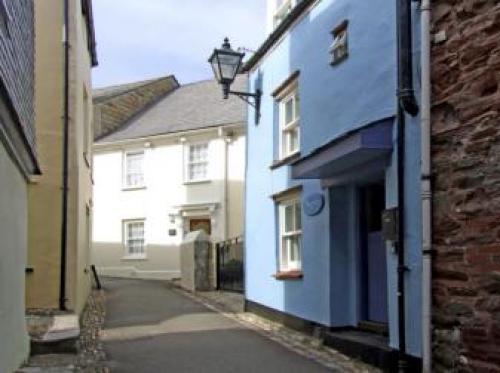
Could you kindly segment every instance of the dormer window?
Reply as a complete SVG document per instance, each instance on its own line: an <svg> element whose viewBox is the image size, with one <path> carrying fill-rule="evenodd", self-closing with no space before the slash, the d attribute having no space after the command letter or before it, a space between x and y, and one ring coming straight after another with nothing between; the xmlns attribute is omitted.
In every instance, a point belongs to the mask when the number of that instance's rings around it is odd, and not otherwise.
<svg viewBox="0 0 500 373"><path fill-rule="evenodd" d="M338 26L332 31L333 41L330 47L331 61L332 65L336 64L342 61L348 57L348 22L349 21L345 20Z"/></svg>
<svg viewBox="0 0 500 373"><path fill-rule="evenodd" d="M287 16L291 11L301 0L275 0L275 10L273 20L273 25L276 29L279 25Z"/></svg>

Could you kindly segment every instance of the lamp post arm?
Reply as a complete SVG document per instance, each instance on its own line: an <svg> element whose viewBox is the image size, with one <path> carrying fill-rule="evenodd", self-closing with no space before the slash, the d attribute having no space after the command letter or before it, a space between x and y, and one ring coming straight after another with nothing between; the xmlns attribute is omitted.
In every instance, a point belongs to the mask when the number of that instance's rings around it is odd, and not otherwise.
<svg viewBox="0 0 500 373"><path fill-rule="evenodd" d="M245 92L228 90L227 93L235 95L250 105L255 108L255 124L258 124L261 115L260 112L260 108L262 92L259 88L253 93ZM250 102L250 98L254 98L254 102Z"/></svg>

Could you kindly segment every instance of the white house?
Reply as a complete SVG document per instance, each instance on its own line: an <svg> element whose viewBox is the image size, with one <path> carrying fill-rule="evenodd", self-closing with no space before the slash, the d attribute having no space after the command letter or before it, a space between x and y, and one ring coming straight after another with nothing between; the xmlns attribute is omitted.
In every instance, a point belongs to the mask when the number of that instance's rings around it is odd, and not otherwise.
<svg viewBox="0 0 500 373"><path fill-rule="evenodd" d="M204 229L215 242L242 236L244 175L245 165L245 135L246 105L235 96L223 101L221 89L215 81L203 81L157 91L128 114L129 118L95 141L93 164L94 175L93 262L101 274L110 276L167 279L180 277L180 255L179 248L185 234L193 230ZM96 91L94 101L96 105L97 121L106 119L106 100L116 111L116 97L126 100L125 95L135 94L143 98L148 96L136 90L146 88L159 81L151 81L122 87L114 87ZM241 89L246 89L246 78L237 82Z"/></svg>

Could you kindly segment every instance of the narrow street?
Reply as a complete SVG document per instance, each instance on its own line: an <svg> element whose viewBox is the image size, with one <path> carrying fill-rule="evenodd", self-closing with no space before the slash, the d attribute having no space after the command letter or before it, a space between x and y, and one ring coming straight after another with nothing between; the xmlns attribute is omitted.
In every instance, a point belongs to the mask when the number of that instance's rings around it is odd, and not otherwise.
<svg viewBox="0 0 500 373"><path fill-rule="evenodd" d="M107 312L102 337L110 367L113 372L253 372L325 372L329 370L314 362L309 360L217 313L171 289L164 282L140 280L108 279L103 281L107 299Z"/></svg>

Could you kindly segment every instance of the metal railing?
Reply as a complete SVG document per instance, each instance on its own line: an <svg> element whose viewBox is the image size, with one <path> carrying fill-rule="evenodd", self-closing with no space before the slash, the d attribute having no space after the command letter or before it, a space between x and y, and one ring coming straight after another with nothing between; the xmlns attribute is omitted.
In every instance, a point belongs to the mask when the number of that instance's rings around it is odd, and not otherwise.
<svg viewBox="0 0 500 373"><path fill-rule="evenodd" d="M238 238L220 242L215 244L216 260L216 276L217 290L232 291L242 293L244 292L244 261L243 242L242 238Z"/></svg>

